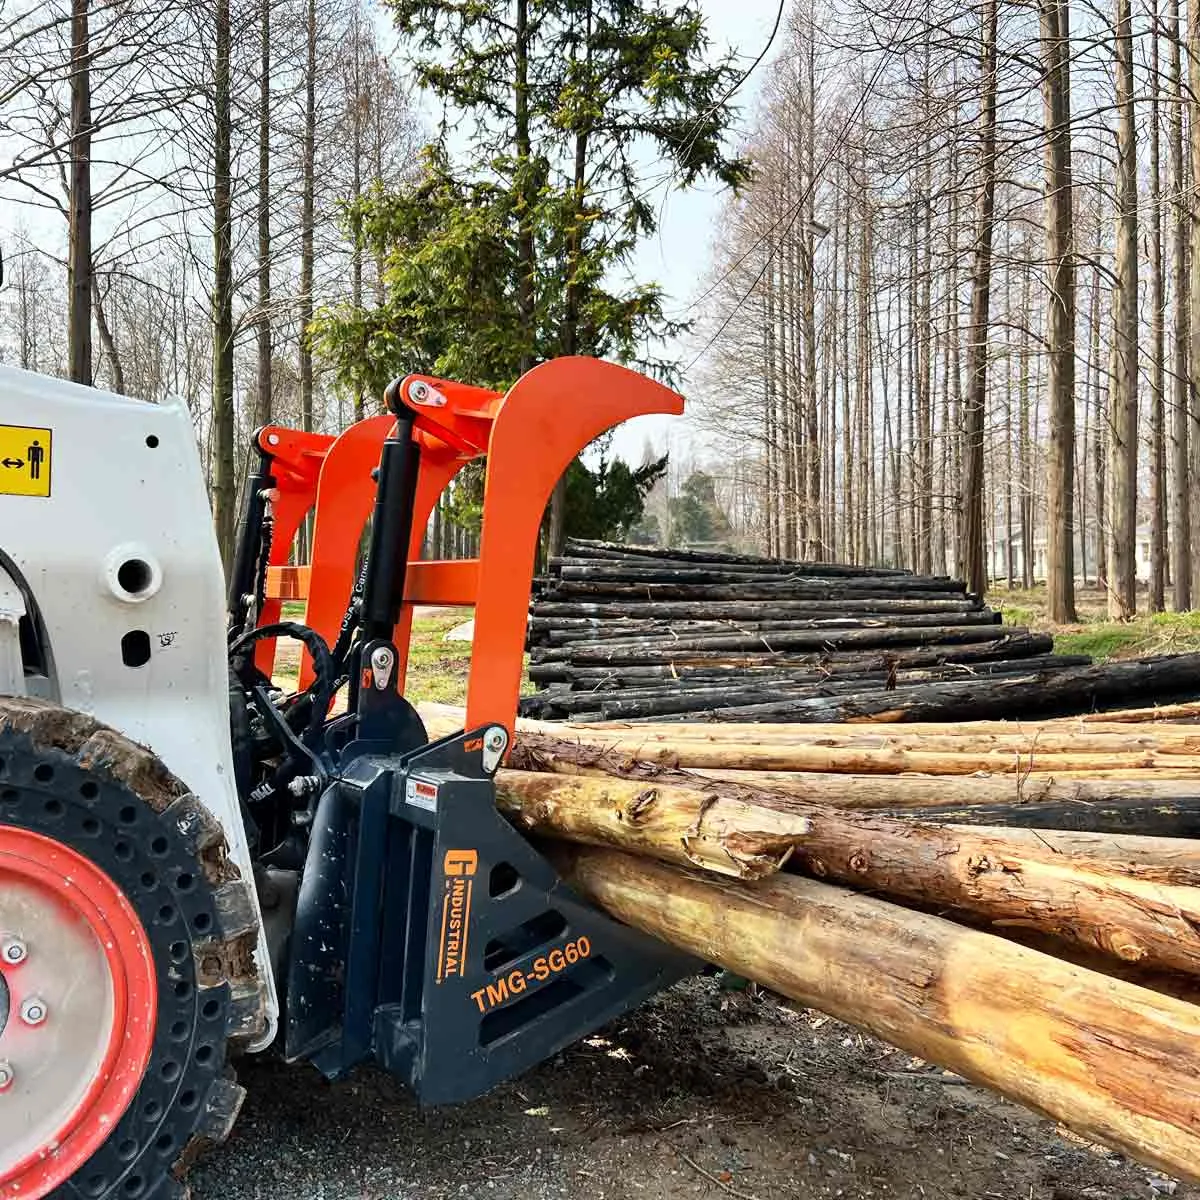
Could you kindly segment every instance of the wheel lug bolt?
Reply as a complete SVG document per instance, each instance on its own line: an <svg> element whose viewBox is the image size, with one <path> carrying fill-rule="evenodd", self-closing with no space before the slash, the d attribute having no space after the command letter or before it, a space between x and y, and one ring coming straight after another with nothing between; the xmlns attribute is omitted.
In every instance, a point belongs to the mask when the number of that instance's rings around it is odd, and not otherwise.
<svg viewBox="0 0 1200 1200"><path fill-rule="evenodd" d="M5 941L0 949L0 957L6 964L15 965L24 961L28 953L26 945L19 939L13 938Z"/></svg>
<svg viewBox="0 0 1200 1200"><path fill-rule="evenodd" d="M40 998L32 997L22 1003L20 1011L21 1018L27 1024L33 1026L41 1024L47 1017L47 1009L45 1004Z"/></svg>
<svg viewBox="0 0 1200 1200"><path fill-rule="evenodd" d="M10 1064L6 1061L0 1060L0 1092L4 1092L12 1086L15 1078L14 1072Z"/></svg>

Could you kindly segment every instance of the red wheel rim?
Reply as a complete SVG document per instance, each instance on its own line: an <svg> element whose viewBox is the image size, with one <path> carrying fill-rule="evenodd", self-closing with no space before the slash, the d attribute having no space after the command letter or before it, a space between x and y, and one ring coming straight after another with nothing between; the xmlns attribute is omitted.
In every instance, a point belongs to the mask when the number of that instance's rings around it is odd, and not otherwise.
<svg viewBox="0 0 1200 1200"><path fill-rule="evenodd" d="M13 1200L39 1200L81 1168L113 1131L139 1088L153 1047L157 1005L155 964L143 926L122 891L100 867L63 844L22 828L0 825L0 971L8 996L8 1017L0 1032L0 1064L7 1068L8 1083L0 1093L0 1126L18 1131L0 1146L0 1195Z"/></svg>

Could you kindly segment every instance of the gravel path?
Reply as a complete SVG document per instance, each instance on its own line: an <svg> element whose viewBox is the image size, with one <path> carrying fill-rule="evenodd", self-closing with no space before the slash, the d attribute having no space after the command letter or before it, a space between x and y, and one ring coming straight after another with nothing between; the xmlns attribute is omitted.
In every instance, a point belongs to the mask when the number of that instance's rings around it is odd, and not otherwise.
<svg viewBox="0 0 1200 1200"><path fill-rule="evenodd" d="M240 1073L251 1094L230 1143L202 1163L192 1176L195 1200L440 1200L461 1197L501 1200L585 1200L635 1196L647 1200L783 1200L794 1197L889 1197L1030 1200L1149 1200L1160 1194L1198 1200L1200 1192L1057 1133L1052 1124L834 1021L761 995L722 991L712 978L683 983L540 1068L467 1105L422 1113L402 1087L380 1071L366 1068L331 1086L309 1069L259 1059L243 1064Z"/></svg>

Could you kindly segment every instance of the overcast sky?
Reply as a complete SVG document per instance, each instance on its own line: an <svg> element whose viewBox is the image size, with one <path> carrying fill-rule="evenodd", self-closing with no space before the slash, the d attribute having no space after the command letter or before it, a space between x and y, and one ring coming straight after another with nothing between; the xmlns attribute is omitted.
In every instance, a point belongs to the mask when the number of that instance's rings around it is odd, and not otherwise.
<svg viewBox="0 0 1200 1200"><path fill-rule="evenodd" d="M718 187L705 185L683 192L662 187L654 195L660 211L660 231L640 247L633 270L638 281L661 283L668 295L667 313L676 318L687 311L690 300L703 289L699 285L709 260L709 248L719 236L717 225L722 201ZM741 69L747 69L765 46L778 10L777 0L700 0L715 44L738 53ZM625 423L614 440L614 449L629 461L639 462L647 436L659 448L686 452L693 440L676 422L658 418L647 418ZM761 65L739 90L735 99L743 121L752 114L764 70ZM685 347L678 347L679 356L686 361Z"/></svg>

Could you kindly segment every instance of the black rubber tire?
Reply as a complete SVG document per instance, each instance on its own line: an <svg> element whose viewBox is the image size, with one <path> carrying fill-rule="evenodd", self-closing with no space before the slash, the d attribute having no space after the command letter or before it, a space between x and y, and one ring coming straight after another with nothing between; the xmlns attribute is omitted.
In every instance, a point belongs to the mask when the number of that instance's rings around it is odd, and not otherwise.
<svg viewBox="0 0 1200 1200"><path fill-rule="evenodd" d="M18 826L54 839L94 862L120 888L138 914L150 944L158 976L158 1017L150 1060L133 1101L97 1153L51 1196L60 1200L174 1200L184 1194L183 1174L203 1144L225 1139L244 1096L227 1065L228 1050L253 1038L263 1027L253 952L257 937L255 910L247 886L229 860L225 837L217 822L152 753L90 718L38 700L0 697L0 825Z"/></svg>

